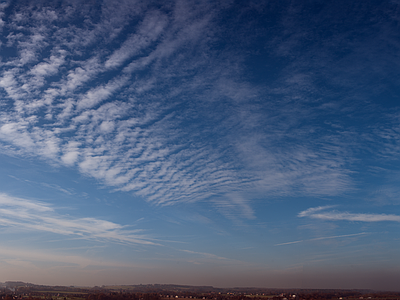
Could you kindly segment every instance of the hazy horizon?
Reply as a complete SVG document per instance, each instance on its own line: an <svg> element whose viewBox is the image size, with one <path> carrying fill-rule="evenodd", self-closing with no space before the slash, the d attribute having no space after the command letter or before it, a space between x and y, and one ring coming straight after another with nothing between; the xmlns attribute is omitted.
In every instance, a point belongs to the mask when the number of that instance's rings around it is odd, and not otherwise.
<svg viewBox="0 0 400 300"><path fill-rule="evenodd" d="M400 3L396 1L292 1L124 0L80 1L74 0L8 1L0 0L0 281L13 280L51 285L163 284L208 285L221 287L318 288L399 290L400 266L400 37Z"/></svg>
<svg viewBox="0 0 400 300"><path fill-rule="evenodd" d="M203 289L211 288L215 290L206 290L209 292L214 292L219 291L224 293L229 291L233 292L242 293L246 291L250 293L250 291L257 292L263 291L264 292L277 290L275 292L284 291L301 291L308 293L307 291L316 291L329 292L333 290L338 291L360 291L366 293L370 292L373 293L400 292L400 290L386 290L364 289L353 289L331 288L289 288L269 287L247 286L232 286L224 287L208 285L187 285L176 283L163 283L125 284L103 285L99 286L95 285L56 285L38 284L34 282L12 281L6 281L4 282L0 282L1 287L20 287L22 286L17 284L23 284L33 288L42 287L59 287L75 289L94 289L92 293L96 293L96 288L98 293L101 290L113 290L120 289L120 292L145 293L153 293L157 291L169 292L178 292L176 293L186 292L201 293L207 291ZM168 290L167 287L172 287L177 288L174 290ZM187 290L191 287L194 290ZM141 287L147 290L140 289ZM184 290L179 289L184 287ZM152 286L155 289L151 289ZM51 290L45 291L50 292Z"/></svg>

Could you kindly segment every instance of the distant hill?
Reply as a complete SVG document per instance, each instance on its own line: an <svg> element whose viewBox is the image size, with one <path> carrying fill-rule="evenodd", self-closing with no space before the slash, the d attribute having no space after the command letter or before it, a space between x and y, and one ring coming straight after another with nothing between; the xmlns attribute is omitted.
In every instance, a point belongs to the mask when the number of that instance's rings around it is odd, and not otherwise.
<svg viewBox="0 0 400 300"><path fill-rule="evenodd" d="M269 288L243 287L221 288L210 286L198 286L171 284L150 284L128 285L107 285L91 287L73 286L55 286L39 285L31 283L27 283L20 281L7 281L4 283L0 283L0 287L11 290L22 289L26 291L43 291L48 292L83 293L114 292L139 293L178 293L182 294L187 293L218 293L225 294L229 293L236 294L244 294L255 295L260 294L271 295L275 295L287 293L294 294L311 294L315 293L324 294L368 294L376 292L372 290L358 289L347 290L341 289L299 289Z"/></svg>

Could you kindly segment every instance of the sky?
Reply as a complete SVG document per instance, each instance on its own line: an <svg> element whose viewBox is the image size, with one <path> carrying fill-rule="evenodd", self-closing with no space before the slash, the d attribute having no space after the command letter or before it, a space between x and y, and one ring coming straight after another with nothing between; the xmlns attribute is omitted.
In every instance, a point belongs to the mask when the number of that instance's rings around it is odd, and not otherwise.
<svg viewBox="0 0 400 300"><path fill-rule="evenodd" d="M399 290L400 260L400 2L396 0L313 1L299 0L244 1L168 0L40 1L0 1L0 282L15 280L47 285L180 284L223 287L312 288L365 288L383 290Z"/></svg>

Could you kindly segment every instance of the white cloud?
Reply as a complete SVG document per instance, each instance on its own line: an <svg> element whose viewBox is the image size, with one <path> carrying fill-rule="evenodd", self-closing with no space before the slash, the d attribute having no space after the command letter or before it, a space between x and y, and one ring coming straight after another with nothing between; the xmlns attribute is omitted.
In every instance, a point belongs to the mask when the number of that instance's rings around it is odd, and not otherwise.
<svg viewBox="0 0 400 300"><path fill-rule="evenodd" d="M93 79L96 75L102 71L98 56L93 56L85 61L81 62L79 66L72 70L69 70L67 74L66 81L61 81L59 86L64 95L68 92L73 92L76 88Z"/></svg>
<svg viewBox="0 0 400 300"><path fill-rule="evenodd" d="M307 217L315 219L329 220L334 221L338 221L342 220L347 221L372 222L378 222L387 221L400 222L400 216L392 214L376 214L356 213L342 212L334 211L324 212L324 210L334 207L332 206L323 206L321 207L311 208L301 212L297 215L300 217Z"/></svg>
<svg viewBox="0 0 400 300"><path fill-rule="evenodd" d="M84 109L90 108L102 102L111 96L115 91L123 86L127 81L129 77L121 77L107 83L106 85L97 87L88 91L77 104L77 108L81 110Z"/></svg>
<svg viewBox="0 0 400 300"><path fill-rule="evenodd" d="M112 121L103 121L100 126L100 130L107 133L113 131L113 130L115 127L115 123Z"/></svg>
<svg viewBox="0 0 400 300"><path fill-rule="evenodd" d="M159 12L155 12L146 15L138 30L138 34L131 35L123 44L120 49L114 52L110 57L105 63L105 68L114 68L119 66L125 61L131 57L138 54L147 47L158 38L164 29L167 23L167 17Z"/></svg>
<svg viewBox="0 0 400 300"><path fill-rule="evenodd" d="M38 7L31 15L27 9L17 6L11 10L5 26L9 32L7 46L17 54L4 64L0 73L0 86L2 90L0 121L0 139L4 147L21 155L35 156L56 163L77 167L82 172L98 179L108 186L125 191L132 191L151 202L165 205L180 202L214 199L216 206L227 215L239 213L250 220L254 215L250 201L235 195L240 190L252 196L267 195L306 195L317 196L336 195L354 188L351 169L355 160L354 143L357 132L330 132L323 128L326 124L315 119L316 110L307 105L308 90L317 93L313 80L313 75L297 70L278 78L278 86L264 88L243 81L243 70L240 64L245 58L229 48L219 51L213 50L224 31L217 23L221 7L217 4L179 1L162 9L149 8L142 2L121 1L117 6L106 1L102 5L95 22L82 4L77 3L67 7Z"/></svg>
<svg viewBox="0 0 400 300"><path fill-rule="evenodd" d="M44 202L30 200L9 196L5 194L0 194L0 224L3 226L12 227L24 231L44 231L62 235L73 236L77 236L81 238L90 239L101 241L107 241L126 244L156 245L156 242L144 234L140 234L140 230L131 230L125 229L122 225L112 222L91 217L81 218L73 218L67 215L62 215L57 213L55 208Z"/></svg>
<svg viewBox="0 0 400 300"><path fill-rule="evenodd" d="M42 62L36 65L31 69L31 73L37 76L48 76L53 75L57 73L60 66L61 65L65 62L64 57L65 56L57 56L51 55L48 62ZM62 55L63 53L64 55L65 51L60 51Z"/></svg>
<svg viewBox="0 0 400 300"><path fill-rule="evenodd" d="M310 208L306 210L299 213L298 216L301 217L305 217L313 214L322 210L323 210L335 207L336 206L320 206L318 207Z"/></svg>
<svg viewBox="0 0 400 300"><path fill-rule="evenodd" d="M176 54L182 49L207 53L208 32L214 30L212 25L214 13L207 5L194 4L186 6L179 2L173 9L175 15L167 15L160 11L149 11L142 15L134 33L127 35L117 50L108 55L110 49L116 49L115 45L97 45L88 57L80 56L79 51L88 45L79 39L86 35L93 40L100 31L115 29L109 22L129 23L129 19L114 20L109 16L93 29L71 27L54 29L54 35L40 27L31 29L31 35L13 37L13 42L28 41L51 41L55 43L49 57L44 57L35 64L30 71L39 79L28 83L29 77L24 74L16 79L21 69L11 68L3 73L3 85L14 102L18 109L12 118L2 118L3 125L12 123L21 126L11 134L5 133L13 128L4 127L3 140L23 148L26 154L40 156L70 166L76 165L84 173L103 181L107 185L126 191L132 191L155 203L166 204L204 199L217 195L224 195L216 205L226 214L238 214L251 219L254 215L249 202L230 195L240 188L261 190L286 189L303 178L304 190L311 190L322 182L326 185L316 191L324 190L335 179L344 177L338 168L324 168L326 163L318 163L316 158L311 158L286 171L287 167L278 162L283 155L274 152L276 164L268 164L270 152L257 161L253 153L239 152L239 161L242 155L253 157L255 165L264 165L267 171L257 172L249 163L243 171L242 161L235 163L234 151L228 147L219 149L208 145L207 136L196 128L186 128L191 112L183 111L176 115L165 113L189 95L198 101L203 101L202 91L214 85L212 98L217 101L222 97L245 102L249 94L256 94L250 85L240 84L230 79L229 66L221 66L206 59ZM45 127L24 123L25 113L37 116L46 112ZM127 66L123 75L115 75L111 69L121 65L142 52L144 57L136 58ZM53 20L64 15L50 10L41 10L35 17L43 22L45 14L51 14ZM211 129L211 133L217 133L221 129L230 131L230 124L219 123L217 113L211 118L216 118L220 128ZM197 68L206 70L184 84L174 84L187 82L186 76ZM252 149L252 145L238 141L243 148ZM222 140L220 145L232 143L229 137ZM149 75L149 79L139 73L146 68ZM311 180L313 170L322 169L313 175L320 180ZM29 89L31 96L25 100L23 96ZM56 74L61 77L50 79L45 76ZM46 82L49 86L41 93L41 88ZM108 7L103 13L110 13L114 8ZM125 11L133 8L125 2ZM334 183L330 190L337 190L338 185ZM315 162L315 167L305 167L311 162ZM58 49L65 48L69 51L60 53ZM238 122L246 125L249 118ZM70 33L78 36L71 40ZM68 131L68 139L63 136Z"/></svg>
<svg viewBox="0 0 400 300"><path fill-rule="evenodd" d="M79 150L79 146L82 145L78 142L76 142L70 141L65 147L64 153L61 158L61 159L65 164L70 166L71 165L75 164L75 163L78 159L80 153Z"/></svg>

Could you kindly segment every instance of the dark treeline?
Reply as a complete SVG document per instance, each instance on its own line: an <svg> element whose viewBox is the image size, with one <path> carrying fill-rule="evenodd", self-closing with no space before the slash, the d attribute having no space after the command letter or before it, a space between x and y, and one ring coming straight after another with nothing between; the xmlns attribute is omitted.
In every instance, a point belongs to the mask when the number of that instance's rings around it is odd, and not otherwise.
<svg viewBox="0 0 400 300"><path fill-rule="evenodd" d="M160 294L156 293L124 293L120 292L108 293L99 292L101 293L90 294L86 296L86 300L159 300L161 299Z"/></svg>
<svg viewBox="0 0 400 300"><path fill-rule="evenodd" d="M358 291L343 291L321 292L289 293L282 293L278 294L268 293L258 294L236 293L225 293L227 294L213 292L205 293L183 292L165 291L161 293L110 292L106 293L102 292L98 293L94 293L86 295L86 300L184 300L196 299L207 300L331 300L335 299L348 300L366 300L375 299L400 300L400 293L392 292L373 293L364 294Z"/></svg>

